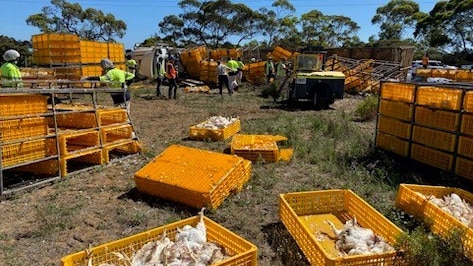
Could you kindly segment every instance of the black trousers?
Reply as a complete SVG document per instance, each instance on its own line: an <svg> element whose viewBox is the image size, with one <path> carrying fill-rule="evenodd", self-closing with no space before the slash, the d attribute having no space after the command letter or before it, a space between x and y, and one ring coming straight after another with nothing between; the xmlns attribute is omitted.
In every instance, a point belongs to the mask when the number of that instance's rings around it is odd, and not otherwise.
<svg viewBox="0 0 473 266"><path fill-rule="evenodd" d="M177 94L177 83L176 79L168 79L169 83L169 88L168 97L169 99L173 98L176 99Z"/></svg>
<svg viewBox="0 0 473 266"><path fill-rule="evenodd" d="M226 75L219 75L218 77L219 89L219 93L222 94L223 85L224 83L227 88L228 92L231 93L229 85L228 76Z"/></svg>

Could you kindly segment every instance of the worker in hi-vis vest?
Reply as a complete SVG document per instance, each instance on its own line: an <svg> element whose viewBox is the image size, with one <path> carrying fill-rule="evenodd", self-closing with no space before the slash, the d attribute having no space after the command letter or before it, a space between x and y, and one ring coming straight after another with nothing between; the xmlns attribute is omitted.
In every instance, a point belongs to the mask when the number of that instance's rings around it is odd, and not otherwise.
<svg viewBox="0 0 473 266"><path fill-rule="evenodd" d="M3 55L4 62L1 67L1 86L5 88L15 88L23 86L22 80L21 73L17 65L20 54L19 52L13 49L8 49L10 50L5 51Z"/></svg>

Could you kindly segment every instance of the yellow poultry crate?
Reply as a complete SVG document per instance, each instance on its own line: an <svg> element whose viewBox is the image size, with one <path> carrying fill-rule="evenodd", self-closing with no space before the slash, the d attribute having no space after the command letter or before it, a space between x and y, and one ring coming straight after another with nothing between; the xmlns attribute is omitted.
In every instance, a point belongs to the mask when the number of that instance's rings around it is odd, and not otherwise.
<svg viewBox="0 0 473 266"><path fill-rule="evenodd" d="M409 153L409 142L408 140L404 140L395 136L394 136L380 132L377 132L376 141L376 147L380 148L385 150L402 156L407 157Z"/></svg>
<svg viewBox="0 0 473 266"><path fill-rule="evenodd" d="M449 214L433 203L426 199L427 196L433 196L440 198L455 193L470 204L473 204L473 194L462 189L451 187L408 184L400 184L396 198L396 206L406 212L418 218L432 223L430 228L435 233L446 238L453 228L458 228L465 231L462 237L463 248L466 256L473 260L473 230L456 218Z"/></svg>
<svg viewBox="0 0 473 266"><path fill-rule="evenodd" d="M382 99L386 99L396 101L400 101L409 103L413 103L414 102L415 90L415 86L414 84L410 84L393 82L384 82L381 86L381 92L380 96Z"/></svg>
<svg viewBox="0 0 473 266"><path fill-rule="evenodd" d="M48 112L47 105L47 97L43 95L29 94L17 94L13 95L1 94L0 97L0 117L11 116L29 115L36 114L44 114Z"/></svg>
<svg viewBox="0 0 473 266"><path fill-rule="evenodd" d="M10 166L22 163L39 159L44 157L47 155L46 150L46 139L37 139L39 140L26 141L12 144L2 145L2 159L1 161L2 167Z"/></svg>
<svg viewBox="0 0 473 266"><path fill-rule="evenodd" d="M57 126L62 128L81 129L94 128L98 126L96 121L99 121L100 126L103 126L124 123L128 120L127 114L125 109L99 109L94 112L94 110L80 112L57 114L56 119ZM54 125L54 121L52 117L49 120L50 125ZM78 107L71 106L71 110L78 110ZM87 108L82 110L88 110Z"/></svg>
<svg viewBox="0 0 473 266"><path fill-rule="evenodd" d="M142 148L141 143L137 140L127 139L129 140L119 140L112 143L107 144L102 148L103 152L104 159L104 163L107 164L111 161L112 153L127 154L133 154L141 152Z"/></svg>
<svg viewBox="0 0 473 266"><path fill-rule="evenodd" d="M132 126L128 124L129 125L109 126L103 127L100 129L102 140L104 144L112 143L116 141L132 139L133 128Z"/></svg>
<svg viewBox="0 0 473 266"><path fill-rule="evenodd" d="M379 131L388 134L402 138L407 139L409 139L411 134L412 126L410 123L404 122L397 119L390 118L382 115L378 116L377 126Z"/></svg>
<svg viewBox="0 0 473 266"><path fill-rule="evenodd" d="M197 208L206 207L214 209L220 206L224 199L232 193L242 188L244 183L249 179L249 169L250 165L241 157L193 148L177 145L171 145L169 147L140 170L136 172L134 178L137 189L142 193L185 204L189 206Z"/></svg>
<svg viewBox="0 0 473 266"><path fill-rule="evenodd" d="M404 258L396 251L367 255L354 255L340 256L333 240L328 237L318 239L317 234L323 234L335 237L334 233L326 221L331 221L337 228L341 228L345 222L356 217L358 224L362 227L371 229L377 235L383 237L392 247L396 242L397 238L404 232L351 190L323 190L319 191L296 192L279 195L279 214L282 222L295 240L311 265L406 265Z"/></svg>
<svg viewBox="0 0 473 266"><path fill-rule="evenodd" d="M13 140L18 140L30 137L41 136L47 135L48 131L48 126L45 117L34 117L32 118L25 118L8 120L0 121L0 141L5 142Z"/></svg>
<svg viewBox="0 0 473 266"><path fill-rule="evenodd" d="M66 130L58 132L58 136L59 144L61 155L67 155L93 148L97 148L100 147L100 141L99 132L96 130L86 130L82 131L72 130Z"/></svg>
<svg viewBox="0 0 473 266"><path fill-rule="evenodd" d="M195 126L190 127L190 138L196 140L211 140L215 141L220 140L225 140L229 138L235 134L240 131L241 127L239 118L236 121L226 127L222 129L216 129L198 128L195 124Z"/></svg>
<svg viewBox="0 0 473 266"><path fill-rule="evenodd" d="M280 157L280 151L277 144L277 141L284 141L288 139L282 136L260 135L251 135L237 134L232 138L231 147L231 154L237 155L254 162L261 159L265 162L276 162L280 159L289 160L292 156L292 149L285 149L283 153Z"/></svg>
<svg viewBox="0 0 473 266"><path fill-rule="evenodd" d="M179 228L182 229L186 224L195 227L200 220L200 216L194 216L131 236L94 247L90 249L92 255L88 258L87 251L82 251L61 258L62 266L79 266L88 265L90 259L92 265L98 265L106 263L119 265L123 265L117 256L113 255L113 252L124 254L130 257L138 250L147 243L160 240L164 231L167 237L174 241ZM216 266L224 266L228 265L235 266L257 266L257 247L245 239L208 218L204 216L204 222L206 227L207 241L215 243L221 246L231 257L218 263L211 265Z"/></svg>
<svg viewBox="0 0 473 266"><path fill-rule="evenodd" d="M454 158L452 154L429 148L425 146L418 144L413 143L411 146L411 159L415 160L434 167L447 171L451 171L452 170Z"/></svg>
<svg viewBox="0 0 473 266"><path fill-rule="evenodd" d="M462 90L460 89L445 88L430 86L422 86L417 88L416 103L420 105L424 105L432 107L454 110L460 110L462 103Z"/></svg>

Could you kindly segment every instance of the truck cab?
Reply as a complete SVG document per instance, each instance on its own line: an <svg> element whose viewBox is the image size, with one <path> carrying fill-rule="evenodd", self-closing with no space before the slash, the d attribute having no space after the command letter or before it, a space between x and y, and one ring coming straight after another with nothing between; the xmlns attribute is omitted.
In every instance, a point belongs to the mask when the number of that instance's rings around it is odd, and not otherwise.
<svg viewBox="0 0 473 266"><path fill-rule="evenodd" d="M301 101L311 102L315 109L328 109L330 104L334 103L334 99L342 99L344 92L345 75L341 72L337 71L328 71L324 69L326 57L326 51L317 51L315 52L305 52L297 55L294 62L293 69L292 79L289 84L288 97L288 103L293 104L296 102Z"/></svg>

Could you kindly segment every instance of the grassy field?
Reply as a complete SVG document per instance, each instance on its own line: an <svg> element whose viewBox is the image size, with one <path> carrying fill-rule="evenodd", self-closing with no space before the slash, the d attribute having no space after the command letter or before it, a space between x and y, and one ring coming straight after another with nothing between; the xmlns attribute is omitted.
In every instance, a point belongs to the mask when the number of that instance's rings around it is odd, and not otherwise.
<svg viewBox="0 0 473 266"><path fill-rule="evenodd" d="M170 145L177 144L220 152L228 151L230 141L192 141L188 139L189 127L205 120L212 115L239 116L241 121L241 133L283 135L289 139L280 146L294 148L294 156L290 162L266 163L260 161L253 163L251 178L241 192L229 196L218 209L205 213L208 217L258 246L258 265L307 265L308 263L292 238L280 221L278 214L278 195L282 193L332 189L351 189L406 232L413 232L412 237L404 240L412 249L411 257L425 265L472 265L457 252L456 239L447 244L432 236L410 217L395 208L394 203L398 185L404 183L447 185L471 189L465 180L375 149L375 119L370 119L376 106L376 97L367 99L359 96L347 96L342 100L336 101L331 110L315 111L302 106L290 110L268 98L260 97L261 88L245 86L232 96L214 94L180 93L177 100L147 100L139 96L155 92L152 86L134 85L131 117L136 131L145 149L141 155L130 158L75 175L48 186L16 194L0 201L0 210L3 215L0 224L0 265L60 265L60 258L87 248L112 241L197 214L197 210L176 203L141 195L134 186L133 174Z"/></svg>

